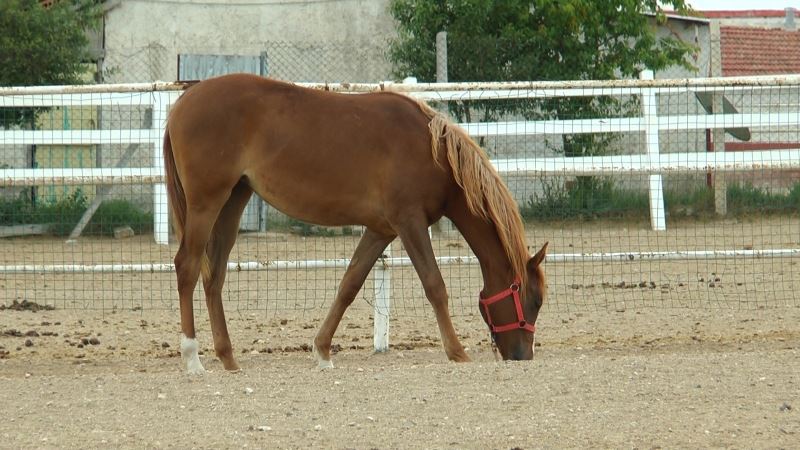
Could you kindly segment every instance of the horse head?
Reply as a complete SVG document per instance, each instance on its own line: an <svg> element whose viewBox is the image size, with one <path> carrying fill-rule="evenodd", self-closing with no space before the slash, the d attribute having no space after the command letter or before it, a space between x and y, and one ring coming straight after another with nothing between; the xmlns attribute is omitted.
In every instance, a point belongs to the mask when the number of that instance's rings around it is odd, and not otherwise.
<svg viewBox="0 0 800 450"><path fill-rule="evenodd" d="M523 284L518 276L508 288L490 297L480 299L480 310L484 320L490 328L491 337L494 344L504 360L531 360L534 354L535 336L535 324L546 295L546 286L544 274L541 266L546 254L547 242L526 264L527 282Z"/></svg>

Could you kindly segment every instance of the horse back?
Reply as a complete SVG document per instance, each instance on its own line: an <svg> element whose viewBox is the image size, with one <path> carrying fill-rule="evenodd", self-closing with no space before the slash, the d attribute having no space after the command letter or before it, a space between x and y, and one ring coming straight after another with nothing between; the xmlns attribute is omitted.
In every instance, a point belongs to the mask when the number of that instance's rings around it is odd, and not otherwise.
<svg viewBox="0 0 800 450"><path fill-rule="evenodd" d="M428 127L429 118L416 101L396 93L343 94L306 88L250 75L238 74L210 79L190 87L172 109L169 125L178 171L205 174L195 180L197 184L221 186L213 189L229 189L242 179L267 201L292 216L313 222L327 224L361 223L386 216L387 203L441 201L446 192L447 175L431 156L431 139Z"/></svg>

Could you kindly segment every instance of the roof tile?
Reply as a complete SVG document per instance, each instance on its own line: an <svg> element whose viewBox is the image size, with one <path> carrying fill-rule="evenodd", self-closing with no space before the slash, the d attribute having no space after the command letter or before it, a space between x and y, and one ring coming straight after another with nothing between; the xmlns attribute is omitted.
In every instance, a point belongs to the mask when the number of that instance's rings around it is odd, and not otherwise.
<svg viewBox="0 0 800 450"><path fill-rule="evenodd" d="M760 75L800 73L800 31L788 31L780 29L770 29L746 27L721 27L722 76Z"/></svg>

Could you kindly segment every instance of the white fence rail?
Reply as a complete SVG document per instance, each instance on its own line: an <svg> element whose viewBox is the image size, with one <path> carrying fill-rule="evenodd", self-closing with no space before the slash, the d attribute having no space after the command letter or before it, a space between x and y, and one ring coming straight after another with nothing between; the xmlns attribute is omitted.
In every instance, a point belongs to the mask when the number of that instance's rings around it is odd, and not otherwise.
<svg viewBox="0 0 800 450"><path fill-rule="evenodd" d="M154 167L134 168L58 169L0 169L0 187L17 186L31 186L47 184L73 185L128 184L151 184L155 185L153 205L155 241L162 244L168 243L169 223L165 186L163 182L163 162L161 154L167 114L170 106L180 96L183 85L178 83L166 84L156 84L24 87L0 88L0 108L79 106L105 106L109 105L147 107L153 111L151 127L138 129L86 130L0 130L0 143L8 145L65 145L88 144L153 144L153 155ZM157 90L162 86L170 86L170 90Z"/></svg>
<svg viewBox="0 0 800 450"><path fill-rule="evenodd" d="M629 262L637 260L685 260L763 258L788 258L800 256L800 248L794 249L742 250L712 251L619 252L605 253L567 253L547 255L547 263L582 262ZM92 265L78 264L44 265L29 264L0 266L2 273L105 273L169 273L175 270L174 265L169 263L147 263L145 264L96 264ZM351 261L347 258L319 260L284 260L229 262L227 268L229 272L243 272L273 270L280 270L345 269ZM477 257L448 256L436 258L439 265L473 265L478 263ZM413 266L409 257L386 257L379 260L379 265L385 269Z"/></svg>

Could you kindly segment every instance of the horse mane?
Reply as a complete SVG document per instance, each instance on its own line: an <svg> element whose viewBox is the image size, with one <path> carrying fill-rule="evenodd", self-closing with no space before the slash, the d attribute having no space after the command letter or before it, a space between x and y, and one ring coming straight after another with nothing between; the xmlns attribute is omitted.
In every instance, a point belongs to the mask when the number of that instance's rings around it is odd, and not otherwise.
<svg viewBox="0 0 800 450"><path fill-rule="evenodd" d="M429 128L431 135L431 148L434 161L439 164L439 153L442 142L456 183L463 189L470 212L494 224L502 245L514 271L520 278L523 284L527 282L526 263L530 257L525 240L524 228L517 204L506 185L492 165L483 149L460 127L422 101L417 101L422 111L430 119Z"/></svg>

